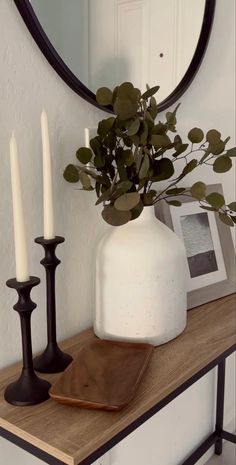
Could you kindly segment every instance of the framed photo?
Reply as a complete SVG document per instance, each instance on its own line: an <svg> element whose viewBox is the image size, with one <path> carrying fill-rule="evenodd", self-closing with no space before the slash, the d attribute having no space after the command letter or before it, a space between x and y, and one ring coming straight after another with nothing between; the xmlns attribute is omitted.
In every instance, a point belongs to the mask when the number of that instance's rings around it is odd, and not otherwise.
<svg viewBox="0 0 236 465"><path fill-rule="evenodd" d="M236 260L230 228L222 222L215 213L200 208L199 201L181 195L177 197L182 203L181 207L175 207L168 204L163 200L159 202L155 205L155 212L157 217L169 227L175 231L177 235L181 238L185 245L189 271L187 284L188 296L188 309L192 308L205 303L236 292ZM207 193L218 192L223 194L222 186L219 184L207 186Z"/></svg>

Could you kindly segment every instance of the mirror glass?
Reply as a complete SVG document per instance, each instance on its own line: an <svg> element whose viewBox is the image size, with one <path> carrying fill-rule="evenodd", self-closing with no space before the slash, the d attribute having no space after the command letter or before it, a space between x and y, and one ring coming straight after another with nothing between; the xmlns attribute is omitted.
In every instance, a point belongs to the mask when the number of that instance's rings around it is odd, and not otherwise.
<svg viewBox="0 0 236 465"><path fill-rule="evenodd" d="M157 96L159 102L167 98L180 82L188 68L195 52L202 26L205 4L205 0L31 0L31 4L38 19L52 44L63 60L80 81L95 93L98 87L105 86L112 88L124 81L130 81L142 90L146 90L146 82L151 86L160 84L160 89Z"/></svg>

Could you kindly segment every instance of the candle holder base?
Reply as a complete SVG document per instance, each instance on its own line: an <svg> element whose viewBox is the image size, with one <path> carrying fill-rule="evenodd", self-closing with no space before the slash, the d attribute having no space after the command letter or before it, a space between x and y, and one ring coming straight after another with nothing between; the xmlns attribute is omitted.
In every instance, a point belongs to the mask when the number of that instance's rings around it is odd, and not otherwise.
<svg viewBox="0 0 236 465"><path fill-rule="evenodd" d="M9 403L16 406L29 406L38 404L45 401L49 398L49 390L51 386L50 383L45 380L38 378L34 372L35 371L28 371L23 369L20 378L15 382L9 385L6 389L4 395L5 400Z"/></svg>
<svg viewBox="0 0 236 465"><path fill-rule="evenodd" d="M30 276L27 282L18 282L15 278L7 281L7 286L16 290L18 294L18 301L13 307L18 313L20 317L22 339L23 367L19 379L8 386L4 393L4 398L9 403L18 406L26 406L35 405L49 399L49 390L51 386L49 382L38 377L35 373L33 367L33 365L31 331L31 317L32 311L36 308L36 304L31 299L30 295L32 288L36 286L40 283L40 279L38 277Z"/></svg>
<svg viewBox="0 0 236 465"><path fill-rule="evenodd" d="M64 371L67 367L72 361L74 359L70 355L63 352L61 350L56 343L49 343L43 353L34 359L34 369L39 372L44 373L58 373Z"/></svg>
<svg viewBox="0 0 236 465"><path fill-rule="evenodd" d="M40 262L44 267L46 272L47 315L47 346L43 353L34 359L34 369L39 372L44 373L58 373L64 371L73 360L71 356L61 351L57 344L56 325L56 307L55 284L55 275L56 269L60 262L56 255L56 248L59 244L63 243L65 239L61 236L56 236L51 239L45 239L43 236L35 238L35 242L39 244L44 248L45 256Z"/></svg>

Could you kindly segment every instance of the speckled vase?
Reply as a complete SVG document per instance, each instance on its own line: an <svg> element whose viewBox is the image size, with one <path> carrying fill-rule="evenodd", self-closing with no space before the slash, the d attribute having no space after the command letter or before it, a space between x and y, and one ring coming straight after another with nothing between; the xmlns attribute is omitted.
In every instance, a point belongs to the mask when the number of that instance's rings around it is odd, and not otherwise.
<svg viewBox="0 0 236 465"><path fill-rule="evenodd" d="M119 227L112 227L104 236L100 242L97 250L96 265L96 296L94 330L98 337L104 339L137 342L147 342L156 346L165 343L179 335L184 329L186 325L187 306L186 289L187 263L184 245L174 232L156 218L153 207L145 207L139 218Z"/></svg>

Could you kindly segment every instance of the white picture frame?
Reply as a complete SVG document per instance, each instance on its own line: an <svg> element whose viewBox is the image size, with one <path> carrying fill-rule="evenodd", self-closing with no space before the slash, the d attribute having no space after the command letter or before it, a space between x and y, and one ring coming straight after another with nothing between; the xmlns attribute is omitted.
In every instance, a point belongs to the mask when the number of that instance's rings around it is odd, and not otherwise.
<svg viewBox="0 0 236 465"><path fill-rule="evenodd" d="M168 204L163 200L159 202L155 205L155 212L157 217L169 227L178 235L185 245L189 272L187 283L188 299L188 310L205 303L236 292L236 262L235 253L230 228L219 220L217 213L201 209L198 200L183 196L176 196L172 199L179 199L183 204L179 207L175 207ZM223 190L220 184L207 186L207 193L218 192L223 194Z"/></svg>

